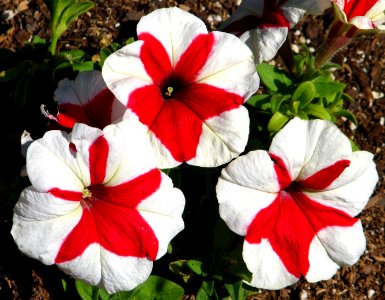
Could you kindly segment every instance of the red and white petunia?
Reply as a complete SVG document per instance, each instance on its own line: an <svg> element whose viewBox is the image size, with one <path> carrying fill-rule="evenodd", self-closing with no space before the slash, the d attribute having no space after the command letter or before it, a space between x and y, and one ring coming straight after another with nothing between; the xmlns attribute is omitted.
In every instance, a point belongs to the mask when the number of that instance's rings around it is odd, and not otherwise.
<svg viewBox="0 0 385 300"><path fill-rule="evenodd" d="M305 12L316 14L320 14L331 5L330 0L259 0L243 0L240 6L235 12L219 29L223 31L232 33L240 37L252 50L255 58L255 62L259 64L263 61L268 61L274 58L280 48L286 39L289 29L299 22Z"/></svg>
<svg viewBox="0 0 385 300"><path fill-rule="evenodd" d="M184 228L184 224L181 216L184 206L184 197L181 191L173 187L171 179L155 168L155 159L144 127L136 118L105 127L103 131L83 124L76 123L71 133L55 130L50 131L30 145L27 152L27 172L32 185L23 191L14 209L12 235L20 250L27 255L49 265L56 264L67 273L90 284L105 288L110 293L125 290L131 290L147 279L151 272L153 261L166 254L168 244L173 237Z"/></svg>
<svg viewBox="0 0 385 300"><path fill-rule="evenodd" d="M47 117L55 121L63 127L71 129L75 123L83 123L93 127L102 129L106 126L119 121L122 119L126 109L115 97L111 91L107 87L99 70L80 72L73 81L66 78L60 81L57 88L54 93L54 99L57 103L59 112L56 117L52 116L45 112Z"/></svg>
<svg viewBox="0 0 385 300"><path fill-rule="evenodd" d="M309 282L330 279L341 265L353 265L365 251L365 238L360 220L355 217L365 206L377 182L378 178L372 154L365 151L352 152L348 138L331 122L320 120L305 121L296 118L291 121L274 137L269 151L257 150L236 159L223 169L216 188L219 204L220 215L234 232L245 237L243 249L243 258L248 268L253 274L250 284L256 288L279 289L294 283L303 275Z"/></svg>
<svg viewBox="0 0 385 300"><path fill-rule="evenodd" d="M385 30L385 0L364 0L366 1L358 0L331 0L334 2L337 14L340 20L344 23L350 24L354 26L359 29L366 30L376 29L381 30Z"/></svg>
<svg viewBox="0 0 385 300"><path fill-rule="evenodd" d="M177 7L157 10L142 18L138 24L137 29L139 40L120 49L107 58L102 69L103 78L117 98L148 127L150 138L161 168L170 168L185 162L189 164L207 167L217 166L226 163L243 151L248 140L249 126L248 111L241 105L259 88L259 79L254 66L252 53L245 44L233 35L221 32L208 32L202 20L178 8Z"/></svg>

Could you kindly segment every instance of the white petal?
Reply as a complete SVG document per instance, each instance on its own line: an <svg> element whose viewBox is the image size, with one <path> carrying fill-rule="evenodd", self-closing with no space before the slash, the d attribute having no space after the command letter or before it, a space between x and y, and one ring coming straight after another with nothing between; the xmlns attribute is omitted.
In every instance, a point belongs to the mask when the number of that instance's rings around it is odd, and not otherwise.
<svg viewBox="0 0 385 300"><path fill-rule="evenodd" d="M246 235L249 226L258 212L267 207L275 200L277 194L273 192L267 192L259 190L259 188L274 190L279 190L278 185L271 161L265 151L254 151L244 156L240 157L228 165L222 172L216 187L216 191L219 204L219 212L221 217L229 227L233 231L240 235ZM263 169L266 171L260 173Z"/></svg>
<svg viewBox="0 0 385 300"><path fill-rule="evenodd" d="M158 240L159 244L157 259L164 255L167 251L168 244L184 227L184 223L182 217L185 201L184 196L180 190L173 187L172 181L169 177L162 173L162 182L160 188L154 193L139 204L137 208L141 216L143 217L153 230Z"/></svg>
<svg viewBox="0 0 385 300"><path fill-rule="evenodd" d="M77 279L80 279L91 285L98 285L101 280L101 248L99 244L93 243L88 246L82 253L81 255L69 261L63 263L57 264L59 268L63 270L66 273Z"/></svg>
<svg viewBox="0 0 385 300"><path fill-rule="evenodd" d="M199 74L196 81L200 83L205 83L225 90L228 92L234 93L242 97L246 101L250 96L256 92L259 87L259 77L255 69L255 66L253 60L253 55L249 48L238 38L231 34L220 32L213 32L215 41L212 52ZM231 48L231 52L227 50Z"/></svg>
<svg viewBox="0 0 385 300"><path fill-rule="evenodd" d="M308 131L308 121L305 121L298 118L294 118L281 130L277 133L273 139L270 147L269 152L281 158L285 164L285 165L293 180L296 179L304 164L307 153L308 143L313 140L309 140L307 135ZM313 138L316 140L316 137Z"/></svg>
<svg viewBox="0 0 385 300"><path fill-rule="evenodd" d="M360 257L364 252L366 247L366 241L365 236L363 230L361 221L358 220L353 226L347 227L343 227L335 226L327 227L318 232L317 235L320 241L330 257L333 261L342 266L347 265L351 266L357 262Z"/></svg>
<svg viewBox="0 0 385 300"><path fill-rule="evenodd" d="M317 281L330 279L337 271L339 269L339 265L334 262L329 256L323 245L317 236L315 236L310 244L309 249L309 269L305 276L308 282L314 282L318 282Z"/></svg>
<svg viewBox="0 0 385 300"><path fill-rule="evenodd" d="M317 192L303 192L310 198L324 205L334 207L342 210L352 216L356 216L366 205L369 198L373 192L378 180L378 176L374 162L367 159L372 155L363 151L361 151L352 153L351 165L347 168L343 172L336 182L331 185L328 190Z"/></svg>
<svg viewBox="0 0 385 300"><path fill-rule="evenodd" d="M323 14L325 10L331 6L331 1L329 0L288 0L284 5L283 3L283 7L296 7L302 9L311 14Z"/></svg>
<svg viewBox="0 0 385 300"><path fill-rule="evenodd" d="M239 108L230 110L219 115L206 120L202 126L202 131L196 153L195 157L186 163L203 167L212 167L221 165L228 162L243 152L247 143L249 134L249 118L247 109L241 105Z"/></svg>
<svg viewBox="0 0 385 300"><path fill-rule="evenodd" d="M281 8L283 12L285 17L290 24L290 28L293 28L302 18L305 13L306 12L302 9L293 7L289 7L289 5L282 5Z"/></svg>
<svg viewBox="0 0 385 300"><path fill-rule="evenodd" d="M288 28L284 27L277 27L275 28L257 28L253 30L248 31L241 35L240 38L252 50L254 57L255 63L259 64L263 61L269 61L275 57L279 49L282 45L286 39L288 32Z"/></svg>
<svg viewBox="0 0 385 300"><path fill-rule="evenodd" d="M254 287L266 289L277 290L292 284L299 280L299 279L288 272L277 254L275 253L267 239L262 239L261 243L257 244L251 244L245 241L243 248L243 258L248 268L253 274L251 282L249 284Z"/></svg>
<svg viewBox="0 0 385 300"><path fill-rule="evenodd" d="M357 27L357 28L365 30L366 29L374 29L375 27L371 19L365 16L357 16L349 20L349 23Z"/></svg>
<svg viewBox="0 0 385 300"><path fill-rule="evenodd" d="M259 150L249 152L245 155L241 156L229 164L226 168L222 170L221 178L225 180L239 185L242 187L246 187L268 193L277 193L281 190L279 184L274 167L274 163L266 151Z"/></svg>
<svg viewBox="0 0 385 300"><path fill-rule="evenodd" d="M340 131L336 125L331 122L322 120L312 120L307 122L308 128L306 135L307 143L306 153L304 161L304 165L297 179L298 180L302 180L327 167L333 164L339 160L348 159L352 152L351 144L348 138Z"/></svg>
<svg viewBox="0 0 385 300"><path fill-rule="evenodd" d="M166 169L173 168L180 165L182 163L174 158L171 153L164 145L156 136L152 131L149 131L148 134L156 159L157 165L158 168L162 169Z"/></svg>
<svg viewBox="0 0 385 300"><path fill-rule="evenodd" d="M156 164L155 158L147 134L147 128L139 122L138 118L132 114L128 118L121 122L113 125L108 126L103 130L104 136L108 142L109 146L109 151L108 155L105 182L106 186L114 186L130 180L155 168Z"/></svg>
<svg viewBox="0 0 385 300"><path fill-rule="evenodd" d="M202 20L191 14L176 7L171 8L166 8L158 9L151 13L141 18L141 19L137 26L137 30L138 36L143 33L148 33L157 38L161 42L169 56L173 67L189 45L197 35L207 33L206 27Z"/></svg>
<svg viewBox="0 0 385 300"><path fill-rule="evenodd" d="M140 50L143 44L143 41L137 41L118 50L110 55L105 61L102 70L102 74L107 86L114 94L119 101L125 106L126 106L131 93L138 88L152 84L152 80L147 73L140 58Z"/></svg>
<svg viewBox="0 0 385 300"><path fill-rule="evenodd" d="M69 147L69 141L70 137L64 132L54 130L48 132L41 138L32 143L28 149L27 154L27 170L29 178L33 186L39 191L45 192L53 188L59 188L64 190L77 191L81 192L85 184L89 181L86 170L83 164L79 164L75 157L72 154Z"/></svg>
<svg viewBox="0 0 385 300"><path fill-rule="evenodd" d="M153 262L146 258L128 257L122 257L102 248L101 249L101 254L102 274L101 281L98 285L104 288L110 293L114 293L120 291L126 291L134 289L137 286L145 281L150 275L152 270Z"/></svg>
<svg viewBox="0 0 385 300"><path fill-rule="evenodd" d="M15 206L14 213L19 216L26 220L37 221L42 221L51 219L55 218L69 214L75 210L80 206L80 202L76 201L69 201L54 197L51 193L40 192L36 190L31 186L23 190L20 196L18 201Z"/></svg>
<svg viewBox="0 0 385 300"><path fill-rule="evenodd" d="M89 284L101 287L105 289L110 293L113 293L124 290L126 291L134 289L138 285L145 281L149 276L151 272L153 263L146 258L128 257L123 257L110 252L99 245L94 243L87 247L87 249L78 257L72 260L58 265L63 271L77 279L82 280Z"/></svg>
<svg viewBox="0 0 385 300"><path fill-rule="evenodd" d="M82 213L81 206L79 208L66 215L48 220L29 220L24 217L26 211L17 209L13 217L13 224L11 233L18 247L23 253L48 265L53 264L60 248L64 240L80 220ZM31 215L26 214L26 217L30 217Z"/></svg>
<svg viewBox="0 0 385 300"><path fill-rule="evenodd" d="M76 77L74 81L70 80L66 78L60 81L57 88L54 93L54 99L59 105L61 104L68 103L76 105L85 105L103 90L107 88L100 71L94 70L79 73Z"/></svg>

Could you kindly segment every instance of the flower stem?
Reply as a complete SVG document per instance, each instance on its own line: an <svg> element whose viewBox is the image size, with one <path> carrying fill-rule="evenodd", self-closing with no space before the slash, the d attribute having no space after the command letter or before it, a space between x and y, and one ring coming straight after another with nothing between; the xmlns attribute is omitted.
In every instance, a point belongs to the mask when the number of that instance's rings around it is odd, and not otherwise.
<svg viewBox="0 0 385 300"><path fill-rule="evenodd" d="M339 50L351 42L354 32L352 35L352 29L351 25L345 24L338 20L336 20L332 25L330 30L326 39L321 46L320 51L317 55L315 59L315 67L318 71L338 50Z"/></svg>

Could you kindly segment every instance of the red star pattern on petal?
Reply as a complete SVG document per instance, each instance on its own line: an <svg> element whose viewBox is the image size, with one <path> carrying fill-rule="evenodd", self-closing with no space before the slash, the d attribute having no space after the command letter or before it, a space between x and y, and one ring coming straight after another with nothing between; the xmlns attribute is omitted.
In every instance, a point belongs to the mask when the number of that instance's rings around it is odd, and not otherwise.
<svg viewBox="0 0 385 300"><path fill-rule="evenodd" d="M115 186L105 186L103 183L106 173L107 159L109 146L105 138L101 136L89 147L89 158L91 185L87 189L87 194L78 192L61 190L57 188L50 189L50 193L57 197L70 201L79 201L83 208L81 217L78 223L64 240L55 259L55 263L62 263L73 259L82 254L89 245L96 243L108 250L118 255L124 256L147 257L154 261L158 251L158 241L153 231L137 210L139 203L155 192L159 188L161 181L161 172L155 168L131 180Z"/></svg>
<svg viewBox="0 0 385 300"><path fill-rule="evenodd" d="M272 156L275 163L276 174L281 186L281 190L273 202L267 207L261 210L254 218L247 231L246 240L250 243L260 243L262 239L267 239L275 253L279 256L287 270L293 275L298 278L302 275L306 275L309 269L309 249L312 241L320 230L329 226L336 226L349 227L354 225L359 220L350 216L346 213L335 208L323 205L313 200L303 193L303 189L324 189L337 179L350 162L347 160L341 160L317 172L304 180L296 182L291 179L288 171L281 158L276 156Z"/></svg>
<svg viewBox="0 0 385 300"><path fill-rule="evenodd" d="M214 34L201 34L196 37L182 55L173 68L169 57L161 42L148 33L143 33L138 37L145 42L141 48L140 57L148 74L153 79L153 84L139 88L130 94L127 105L133 111L137 114L141 122L147 125L154 134L170 152L174 159L181 162L190 160L195 157L201 134L203 123L208 119L230 110L237 108L243 104L243 98L238 95L204 83L195 82L197 77L210 56L215 42ZM169 87L172 91L168 92Z"/></svg>

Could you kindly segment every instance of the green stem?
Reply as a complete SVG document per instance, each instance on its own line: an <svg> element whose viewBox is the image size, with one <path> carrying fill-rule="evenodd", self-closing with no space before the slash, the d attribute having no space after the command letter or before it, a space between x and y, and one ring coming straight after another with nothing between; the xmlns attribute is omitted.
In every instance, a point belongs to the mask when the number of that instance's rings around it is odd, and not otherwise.
<svg viewBox="0 0 385 300"><path fill-rule="evenodd" d="M326 39L321 46L320 51L317 55L315 59L315 66L316 70L319 70L336 52L344 47L350 43L354 34L352 33L352 29L351 25L343 23L337 19L332 25L328 35Z"/></svg>

